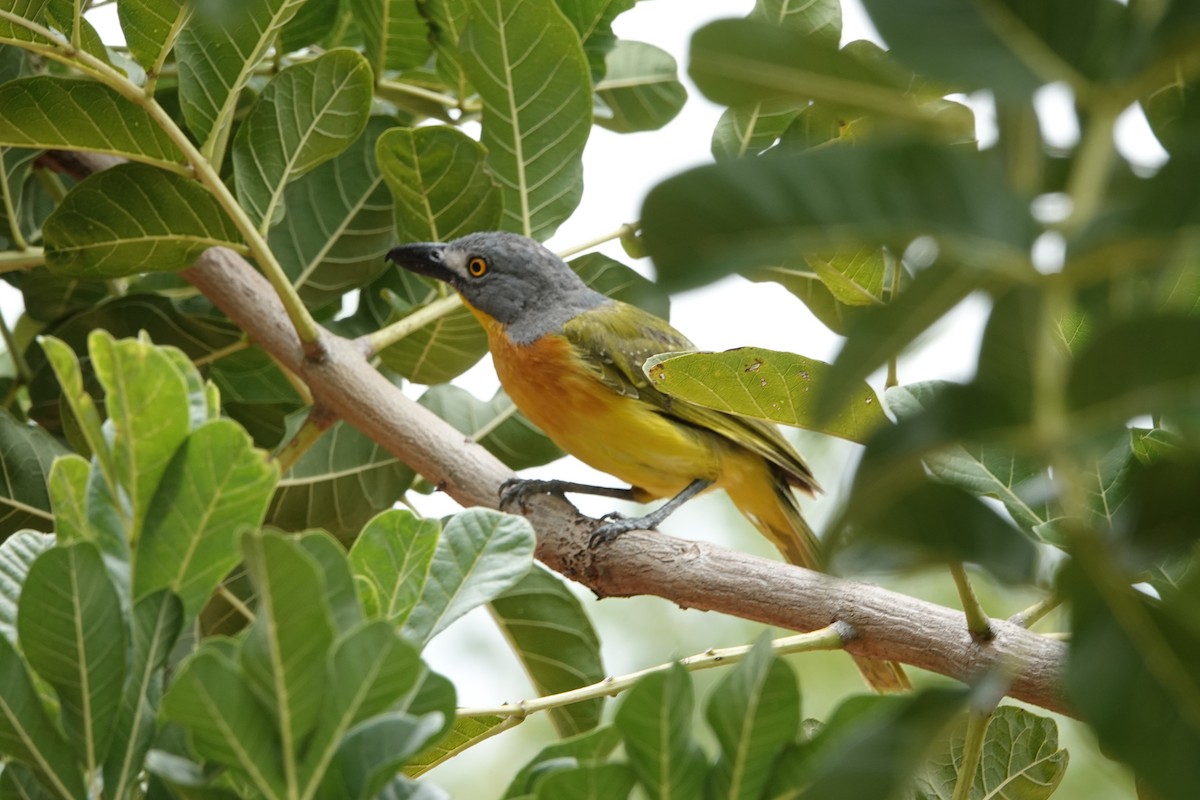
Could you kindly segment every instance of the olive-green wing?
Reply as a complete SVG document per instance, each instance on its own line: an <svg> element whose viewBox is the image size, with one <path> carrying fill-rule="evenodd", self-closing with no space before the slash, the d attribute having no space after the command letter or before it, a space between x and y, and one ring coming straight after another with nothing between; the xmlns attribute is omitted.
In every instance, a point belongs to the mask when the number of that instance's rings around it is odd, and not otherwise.
<svg viewBox="0 0 1200 800"><path fill-rule="evenodd" d="M620 394L641 399L663 415L695 428L705 429L752 451L779 467L792 485L811 491L818 487L808 467L773 424L702 407L664 394L654 387L642 370L643 363L652 356L667 352L695 351L695 347L686 337L660 318L638 307L615 301L577 315L564 326L563 333L604 383Z"/></svg>

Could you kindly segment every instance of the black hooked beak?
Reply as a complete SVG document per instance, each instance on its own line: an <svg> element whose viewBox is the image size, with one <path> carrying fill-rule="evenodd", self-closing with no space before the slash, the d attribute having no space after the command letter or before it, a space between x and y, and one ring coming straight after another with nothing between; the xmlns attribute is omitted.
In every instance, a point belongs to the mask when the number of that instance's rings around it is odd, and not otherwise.
<svg viewBox="0 0 1200 800"><path fill-rule="evenodd" d="M413 272L446 282L450 282L453 276L452 272L444 265L444 255L445 245L438 243L414 243L395 247L387 253L386 259L395 263L400 266Z"/></svg>

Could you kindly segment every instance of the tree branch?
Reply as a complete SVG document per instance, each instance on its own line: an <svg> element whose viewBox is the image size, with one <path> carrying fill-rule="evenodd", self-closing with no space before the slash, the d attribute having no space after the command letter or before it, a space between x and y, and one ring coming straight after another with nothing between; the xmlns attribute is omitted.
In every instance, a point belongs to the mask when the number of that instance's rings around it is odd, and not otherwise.
<svg viewBox="0 0 1200 800"><path fill-rule="evenodd" d="M686 608L717 611L795 631L817 630L837 621L849 624L856 634L845 648L856 655L901 662L966 681L998 666L1012 675L1011 696L1047 709L1070 714L1061 690L1066 645L1002 620L989 621L996 637L984 644L972 640L961 612L864 583L838 578L700 542L682 540L654 532L633 531L593 551L586 544L595 521L582 516L566 501L548 496L533 496L523 509L538 533L537 557L552 569L591 588L599 597L655 594ZM368 364L366 340L351 341L321 330L324 358L308 361L280 301L264 278L236 253L224 248L211 248L183 275L257 342L310 386L316 402L360 429L464 506L496 507L498 486L513 473L493 456L431 412L412 401Z"/></svg>

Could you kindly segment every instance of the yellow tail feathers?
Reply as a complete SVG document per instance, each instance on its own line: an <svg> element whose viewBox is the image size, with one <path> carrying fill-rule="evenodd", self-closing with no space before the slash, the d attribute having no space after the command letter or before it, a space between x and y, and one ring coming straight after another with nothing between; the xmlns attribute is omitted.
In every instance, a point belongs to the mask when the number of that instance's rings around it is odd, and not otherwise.
<svg viewBox="0 0 1200 800"><path fill-rule="evenodd" d="M769 480L762 476L726 485L726 491L739 510L780 550L786 561L794 565L819 571L823 569L817 537L804 519L794 493L781 476L772 475ZM912 689L910 681L899 663L879 661L856 656L852 656L862 676L871 687L881 693L892 693Z"/></svg>

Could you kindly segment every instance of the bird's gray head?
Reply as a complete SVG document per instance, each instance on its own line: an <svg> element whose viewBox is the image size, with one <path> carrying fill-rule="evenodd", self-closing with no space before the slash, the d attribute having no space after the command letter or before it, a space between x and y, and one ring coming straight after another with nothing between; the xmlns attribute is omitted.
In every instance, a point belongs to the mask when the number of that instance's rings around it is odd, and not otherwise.
<svg viewBox="0 0 1200 800"><path fill-rule="evenodd" d="M388 259L413 272L444 281L456 289L470 305L505 325L510 338L518 342L528 342L560 330L562 325L579 313L609 301L604 296L590 289L560 258L532 239L508 232L484 232L470 234L447 243L417 243L396 247L387 254Z"/></svg>

